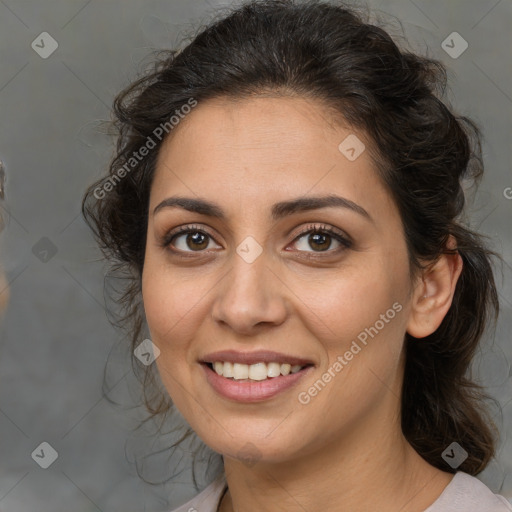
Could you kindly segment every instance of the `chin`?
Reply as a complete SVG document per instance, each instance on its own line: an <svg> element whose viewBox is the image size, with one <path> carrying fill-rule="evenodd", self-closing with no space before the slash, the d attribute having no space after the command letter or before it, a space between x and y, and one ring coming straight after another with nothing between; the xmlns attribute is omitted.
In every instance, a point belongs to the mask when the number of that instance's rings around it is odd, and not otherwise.
<svg viewBox="0 0 512 512"><path fill-rule="evenodd" d="M273 427L266 430L267 434L262 435L260 432L245 428L238 429L230 429L229 434L227 431L219 432L217 436L212 436L211 429L206 436L201 436L197 431L204 443L208 445L214 451L226 457L238 460L249 466L259 462L271 463L272 464L285 462L298 456L298 451L300 447L298 443L299 437L293 437L289 435L289 428L280 435L276 432L268 437L268 432L275 428L276 422L273 422Z"/></svg>

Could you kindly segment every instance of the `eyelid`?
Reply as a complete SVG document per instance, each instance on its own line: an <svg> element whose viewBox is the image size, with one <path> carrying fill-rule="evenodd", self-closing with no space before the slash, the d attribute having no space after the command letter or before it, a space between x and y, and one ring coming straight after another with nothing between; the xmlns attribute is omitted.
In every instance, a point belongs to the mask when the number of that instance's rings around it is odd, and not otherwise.
<svg viewBox="0 0 512 512"><path fill-rule="evenodd" d="M294 237L293 242L305 235L308 234L317 232L322 233L326 233L337 238L342 243L345 245L350 246L353 244L353 240L347 233L340 229L333 226L328 225L324 223L318 223L312 222L306 226L301 229Z"/></svg>
<svg viewBox="0 0 512 512"><path fill-rule="evenodd" d="M169 232L163 234L160 240L161 246L165 248L170 245L173 240L180 235L187 234L191 232L199 232L203 233L212 239L216 244L220 245L216 240L214 236L206 229L198 225L192 224L180 226L174 229ZM199 252L205 252L203 251L196 251Z"/></svg>
<svg viewBox="0 0 512 512"><path fill-rule="evenodd" d="M342 247L333 250L321 251L297 251L301 253L308 253L321 255L337 253L345 249L352 247L353 242L350 236L340 229L321 223L312 223L302 227L300 231L293 236L292 244L301 238L308 234L317 233L325 233L330 236L340 243ZM171 245L174 239L181 235L188 234L192 232L200 232L211 238L216 245L221 245L210 232L199 225L191 224L178 227L163 235L160 242L161 246L165 248ZM192 251L183 251L175 248L170 250L176 253L183 254L193 254L195 253L200 254L208 252L208 250Z"/></svg>

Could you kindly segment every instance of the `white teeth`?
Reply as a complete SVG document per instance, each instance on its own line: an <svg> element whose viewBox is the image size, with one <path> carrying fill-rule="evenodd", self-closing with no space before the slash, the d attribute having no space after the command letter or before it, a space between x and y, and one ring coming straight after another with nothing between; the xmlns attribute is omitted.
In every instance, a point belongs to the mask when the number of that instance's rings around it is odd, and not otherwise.
<svg viewBox="0 0 512 512"><path fill-rule="evenodd" d="M267 364L267 376L270 377L276 377L280 375L281 373L281 367L279 363L275 363L273 362Z"/></svg>
<svg viewBox="0 0 512 512"><path fill-rule="evenodd" d="M291 365L289 364L281 364L280 366L280 370L281 374L285 376L289 374L290 373Z"/></svg>
<svg viewBox="0 0 512 512"><path fill-rule="evenodd" d="M234 363L233 366L233 371L234 375L233 376L235 380L247 379L249 376L249 366L244 364Z"/></svg>
<svg viewBox="0 0 512 512"><path fill-rule="evenodd" d="M217 361L213 363L213 370L219 375L237 380L241 380L248 379L256 381L260 381L277 377L281 375L285 376L291 373L296 373L304 367L300 365L291 365L286 363L282 364L275 362L266 364L262 362L250 365L238 363L224 362Z"/></svg>
<svg viewBox="0 0 512 512"><path fill-rule="evenodd" d="M223 369L222 373L217 372L218 374L228 378L234 378L233 363L229 362L218 362L219 366L221 366L222 364Z"/></svg>
<svg viewBox="0 0 512 512"><path fill-rule="evenodd" d="M267 377L267 365L264 363L255 363L257 364L250 365L249 368L248 373L248 377L252 380L265 380Z"/></svg>
<svg viewBox="0 0 512 512"><path fill-rule="evenodd" d="M222 376L223 374L224 364L221 362L215 362L214 364L214 368L217 373L218 374Z"/></svg>

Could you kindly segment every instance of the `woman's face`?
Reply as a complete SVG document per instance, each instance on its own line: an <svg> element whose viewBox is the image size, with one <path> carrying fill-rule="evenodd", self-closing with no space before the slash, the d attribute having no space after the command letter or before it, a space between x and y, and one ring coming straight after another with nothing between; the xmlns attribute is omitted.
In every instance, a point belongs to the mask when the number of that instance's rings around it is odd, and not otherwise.
<svg viewBox="0 0 512 512"><path fill-rule="evenodd" d="M362 133L333 124L321 105L303 98L263 98L238 101L218 99L199 104L174 130L161 149L150 196L148 231L143 278L143 300L153 343L161 350L156 361L162 380L175 405L204 442L221 454L242 459L255 450L255 458L277 462L317 451L358 431L384 436L399 428L398 410L403 362L403 338L408 323L411 286L407 253L399 212L377 175ZM218 376L203 361L237 363L235 379ZM265 377L264 370L286 373L286 361L295 362L311 365L289 376ZM340 197L336 204L320 207L315 201L330 195ZM253 379L247 382L244 361L254 362L268 362L250 369ZM200 200L214 206L191 211ZM171 205L170 199L180 196L190 202ZM217 351L233 351L237 353L208 357ZM180 227L191 231L173 236ZM260 350L253 360L243 358ZM216 365L228 372L232 365Z"/></svg>

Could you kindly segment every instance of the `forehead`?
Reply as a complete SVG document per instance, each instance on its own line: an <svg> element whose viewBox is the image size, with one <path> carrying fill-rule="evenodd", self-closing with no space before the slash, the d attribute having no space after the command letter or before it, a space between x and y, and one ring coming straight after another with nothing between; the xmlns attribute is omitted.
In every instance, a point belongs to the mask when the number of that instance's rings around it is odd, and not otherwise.
<svg viewBox="0 0 512 512"><path fill-rule="evenodd" d="M252 153L262 159L275 153L281 154L283 158L295 160L304 152L320 151L322 147L336 145L332 149L337 150L337 140L345 133L355 133L343 120L341 116L335 117L331 111L318 101L301 97L277 96L239 99L226 97L216 98L201 102L187 115L180 122L164 143L163 152L170 147L193 144L203 152L189 156L201 156L208 150L212 155L226 158L241 153ZM359 138L365 138L360 133Z"/></svg>
<svg viewBox="0 0 512 512"><path fill-rule="evenodd" d="M370 144L365 135L345 124L320 102L306 98L278 96L244 99L218 98L199 103L173 130L160 149L151 194L151 205L156 204L172 192L228 199L234 195L253 202L285 196L293 197L338 191L353 200L373 190L375 194L385 194L369 150ZM354 159L347 151L347 140L360 154Z"/></svg>

